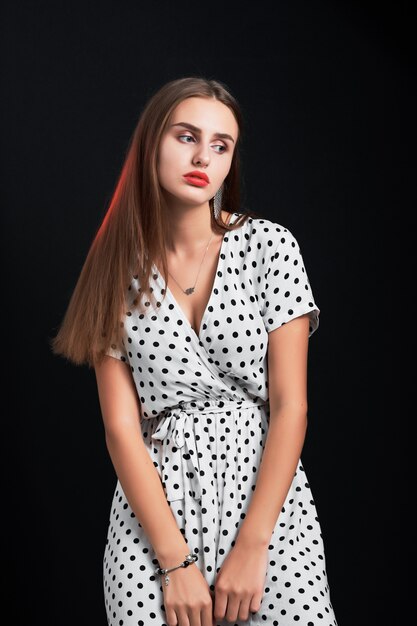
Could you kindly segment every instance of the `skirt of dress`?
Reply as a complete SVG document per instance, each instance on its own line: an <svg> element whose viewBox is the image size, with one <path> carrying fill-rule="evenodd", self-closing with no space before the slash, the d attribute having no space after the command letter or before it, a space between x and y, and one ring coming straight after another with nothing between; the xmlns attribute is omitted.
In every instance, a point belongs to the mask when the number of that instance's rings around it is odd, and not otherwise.
<svg viewBox="0 0 417 626"><path fill-rule="evenodd" d="M167 498L180 530L189 546L189 551L198 555L196 563L213 591L216 577L237 536L255 486L269 425L269 405L246 401L224 403L214 400L186 403L162 416L142 421L142 434L150 455L161 478ZM321 531L312 494L300 458L295 475L270 540L268 564L260 609L247 620L234 622L234 626L302 626L337 626L330 596ZM118 480L112 502L103 563L104 599L109 626L167 626L161 577L153 573L158 564L153 548L129 504ZM216 626L231 626L231 622L217 619Z"/></svg>

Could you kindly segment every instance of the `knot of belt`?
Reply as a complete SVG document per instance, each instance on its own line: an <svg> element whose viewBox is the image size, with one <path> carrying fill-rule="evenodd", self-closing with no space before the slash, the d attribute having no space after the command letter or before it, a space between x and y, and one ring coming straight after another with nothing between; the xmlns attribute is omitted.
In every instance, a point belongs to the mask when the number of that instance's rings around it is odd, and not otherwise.
<svg viewBox="0 0 417 626"><path fill-rule="evenodd" d="M198 500L202 494L200 479L200 471L197 447L193 425L193 415L179 409L170 411L160 419L157 427L152 435L152 439L162 441L162 468L163 478L168 500L173 500L183 498L187 478L191 483L193 493L189 495ZM178 466L178 472L173 469L174 464ZM178 474L178 484L175 480Z"/></svg>

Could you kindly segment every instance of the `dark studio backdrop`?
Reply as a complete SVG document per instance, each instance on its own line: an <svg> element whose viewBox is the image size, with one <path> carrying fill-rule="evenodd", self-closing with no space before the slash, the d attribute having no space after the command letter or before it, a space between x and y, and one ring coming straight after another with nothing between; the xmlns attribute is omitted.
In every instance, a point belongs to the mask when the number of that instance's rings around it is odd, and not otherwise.
<svg viewBox="0 0 417 626"><path fill-rule="evenodd" d="M247 121L243 149L242 208L252 209L289 228L298 238L315 297L321 310L319 331L311 337L309 352L309 424L303 457L323 531L331 597L340 626L402 623L409 589L407 567L412 547L408 498L404 480L407 434L403 421L402 363L398 355L401 331L413 318L406 315L411 293L401 285L409 211L414 208L415 98L411 13L407 4L296 1L270 4L259 2L245 10L241 4L205 5L129 2L4 2L2 10L2 221L3 283L10 295L3 307L5 391L9 407L3 417L3 494L5 603L11 610L10 625L106 625L102 587L102 561L111 502L116 479L106 448L93 370L73 366L52 355L47 342L59 325L95 232L104 215L141 109L152 93L166 81L190 74L223 80L238 98Z"/></svg>

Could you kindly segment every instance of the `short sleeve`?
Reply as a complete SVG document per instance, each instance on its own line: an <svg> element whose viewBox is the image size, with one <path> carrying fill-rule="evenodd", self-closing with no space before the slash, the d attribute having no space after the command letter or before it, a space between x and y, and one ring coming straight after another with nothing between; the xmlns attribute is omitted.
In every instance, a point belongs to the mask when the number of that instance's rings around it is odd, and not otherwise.
<svg viewBox="0 0 417 626"><path fill-rule="evenodd" d="M123 336L118 343L113 337L113 339L108 349L106 350L105 354L118 359L124 362L129 362L128 355L124 343Z"/></svg>
<svg viewBox="0 0 417 626"><path fill-rule="evenodd" d="M129 319L132 315L132 308L135 304L139 286L138 285L137 275L131 275L129 284L127 286L125 297L125 312L119 317L119 333L120 339L117 338L118 333L114 330L109 348L104 353L129 364L129 353L131 358L132 354L127 349L128 344L132 344L128 334L127 329L130 326Z"/></svg>
<svg viewBox="0 0 417 626"><path fill-rule="evenodd" d="M308 313L310 322L309 329L309 337L318 329L320 309L316 305L299 245L294 235L287 229L281 227L277 233L278 242L267 242L272 246L272 252L268 252L263 295L264 299L262 314L265 327L268 333L297 317Z"/></svg>

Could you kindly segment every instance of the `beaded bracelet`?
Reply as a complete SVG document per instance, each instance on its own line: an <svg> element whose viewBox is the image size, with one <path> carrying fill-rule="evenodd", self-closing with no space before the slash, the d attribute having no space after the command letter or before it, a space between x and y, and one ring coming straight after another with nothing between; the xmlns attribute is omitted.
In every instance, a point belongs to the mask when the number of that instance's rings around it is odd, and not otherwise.
<svg viewBox="0 0 417 626"><path fill-rule="evenodd" d="M183 568L187 567L191 564L198 560L197 554L192 555L191 553L186 555L186 560L179 565L170 569L157 567L155 570L155 574L164 575L165 581L165 585L168 585L170 579L167 573L179 568Z"/></svg>

